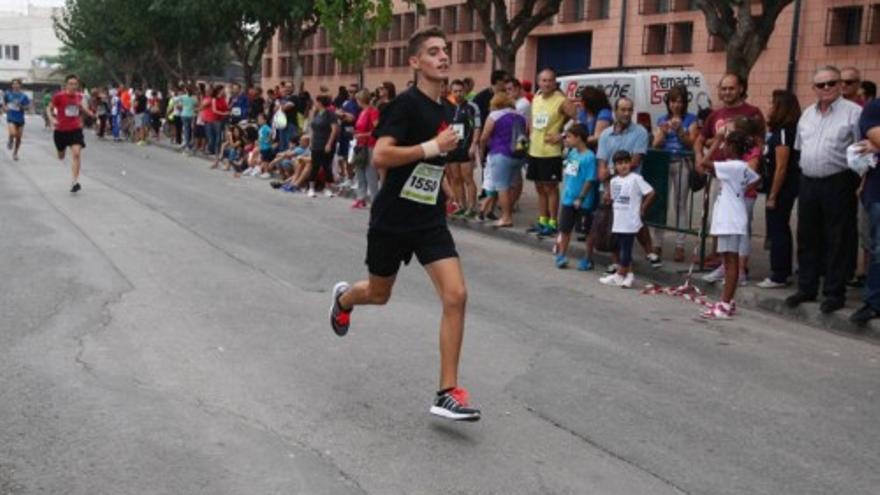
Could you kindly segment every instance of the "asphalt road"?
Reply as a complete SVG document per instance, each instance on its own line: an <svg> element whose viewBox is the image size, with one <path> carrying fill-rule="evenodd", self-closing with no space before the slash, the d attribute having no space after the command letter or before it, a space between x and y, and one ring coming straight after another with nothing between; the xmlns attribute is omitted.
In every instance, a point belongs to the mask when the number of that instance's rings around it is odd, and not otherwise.
<svg viewBox="0 0 880 495"><path fill-rule="evenodd" d="M485 415L478 424L450 424L426 414L437 380L438 302L428 279L417 263L403 270L389 306L356 310L350 336L337 338L327 324L328 291L337 280L362 278L367 213L350 211L347 201L276 192L260 179L240 179L209 169L204 161L157 148L88 140L81 194L69 195L69 170L54 157L49 133L31 124L19 163L0 151L0 494L623 494L880 494L880 347L745 310L732 322L708 323L695 320L697 306L679 300L600 286L597 275L554 270L550 254L464 231L454 231L465 268L470 295L461 380Z"/></svg>

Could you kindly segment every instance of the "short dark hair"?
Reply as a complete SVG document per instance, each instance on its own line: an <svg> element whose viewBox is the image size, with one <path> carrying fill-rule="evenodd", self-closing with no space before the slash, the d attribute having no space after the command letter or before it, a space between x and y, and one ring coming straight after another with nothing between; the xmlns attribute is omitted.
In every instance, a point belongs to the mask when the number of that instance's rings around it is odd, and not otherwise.
<svg viewBox="0 0 880 495"><path fill-rule="evenodd" d="M565 132L573 135L580 139L586 144L590 136L590 135L586 127L583 124L577 123L569 127Z"/></svg>
<svg viewBox="0 0 880 495"><path fill-rule="evenodd" d="M326 94L321 94L315 98L316 101L321 104L325 108L330 106L332 102L332 100L330 96Z"/></svg>
<svg viewBox="0 0 880 495"><path fill-rule="evenodd" d="M465 85L463 81L459 79L454 79L449 84L450 88L452 86L456 86L456 85L464 87Z"/></svg>
<svg viewBox="0 0 880 495"><path fill-rule="evenodd" d="M634 108L634 101L630 98L626 96L621 96L615 101L614 106L614 108L615 112L618 108L621 101L629 101L633 106Z"/></svg>
<svg viewBox="0 0 880 495"><path fill-rule="evenodd" d="M17 82L19 85L23 84L21 78L13 78L10 83L11 84L13 84Z"/></svg>
<svg viewBox="0 0 880 495"><path fill-rule="evenodd" d="M440 38L445 41L447 40L445 32L440 27L434 26L430 26L417 30L409 39L407 52L409 57L416 56L426 41L431 38Z"/></svg>
<svg viewBox="0 0 880 495"><path fill-rule="evenodd" d="M490 79L490 84L493 86L499 82L508 78L508 73L504 70L495 70L491 72Z"/></svg>
<svg viewBox="0 0 880 495"><path fill-rule="evenodd" d="M632 156L630 152L626 150L619 150L615 152L612 158L612 163L617 163L627 161L632 161Z"/></svg>
<svg viewBox="0 0 880 495"><path fill-rule="evenodd" d="M65 83L72 79L79 81L79 79L77 75L73 74L68 74L65 78Z"/></svg>
<svg viewBox="0 0 880 495"><path fill-rule="evenodd" d="M513 87L518 89L522 88L522 86L519 80L515 78L510 78L506 81L514 86Z"/></svg>
<svg viewBox="0 0 880 495"><path fill-rule="evenodd" d="M872 99L876 98L877 92L877 85L873 81L863 80L861 83L861 87L866 97Z"/></svg>

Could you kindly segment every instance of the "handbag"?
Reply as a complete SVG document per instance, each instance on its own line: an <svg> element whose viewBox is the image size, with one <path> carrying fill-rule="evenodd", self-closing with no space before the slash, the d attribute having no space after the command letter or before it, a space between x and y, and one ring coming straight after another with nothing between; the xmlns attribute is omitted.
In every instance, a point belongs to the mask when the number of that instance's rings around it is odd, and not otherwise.
<svg viewBox="0 0 880 495"><path fill-rule="evenodd" d="M604 252L613 252L615 249L615 244L612 232L613 220L613 209L611 205L607 205L601 204L595 211L590 234L594 240L595 249Z"/></svg>
<svg viewBox="0 0 880 495"><path fill-rule="evenodd" d="M353 158L351 162L354 167L359 168L365 168L369 165L368 161L369 157L369 151L368 147L364 146L355 146L354 151Z"/></svg>

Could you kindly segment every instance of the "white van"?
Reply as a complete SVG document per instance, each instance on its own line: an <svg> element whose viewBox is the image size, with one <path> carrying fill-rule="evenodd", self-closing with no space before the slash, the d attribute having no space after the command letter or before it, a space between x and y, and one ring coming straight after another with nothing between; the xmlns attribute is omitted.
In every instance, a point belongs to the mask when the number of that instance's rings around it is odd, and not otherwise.
<svg viewBox="0 0 880 495"><path fill-rule="evenodd" d="M686 86L689 92L689 113L696 114L704 108L711 108L710 89L704 76L699 71L656 69L658 70L639 70L628 72L601 72L558 77L559 88L571 99L579 101L581 90L587 86L595 86L603 89L613 106L618 98L626 96L633 100L636 114L636 121L650 129L660 116L667 113L664 96L671 88L680 85Z"/></svg>

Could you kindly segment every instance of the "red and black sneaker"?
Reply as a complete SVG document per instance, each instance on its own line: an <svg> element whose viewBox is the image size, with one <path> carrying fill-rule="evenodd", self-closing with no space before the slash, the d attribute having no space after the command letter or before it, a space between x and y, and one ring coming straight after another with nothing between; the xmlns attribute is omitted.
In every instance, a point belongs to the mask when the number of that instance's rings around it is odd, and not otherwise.
<svg viewBox="0 0 880 495"><path fill-rule="evenodd" d="M339 297L351 287L347 282L341 281L334 286L332 293L332 301L329 315L332 328L336 335L341 337L346 335L349 329L351 310L343 310L339 302Z"/></svg>
<svg viewBox="0 0 880 495"><path fill-rule="evenodd" d="M468 392L462 388L456 387L437 392L437 395L430 409L430 413L450 420L474 422L480 420L481 416L480 410L470 407L468 403Z"/></svg>

